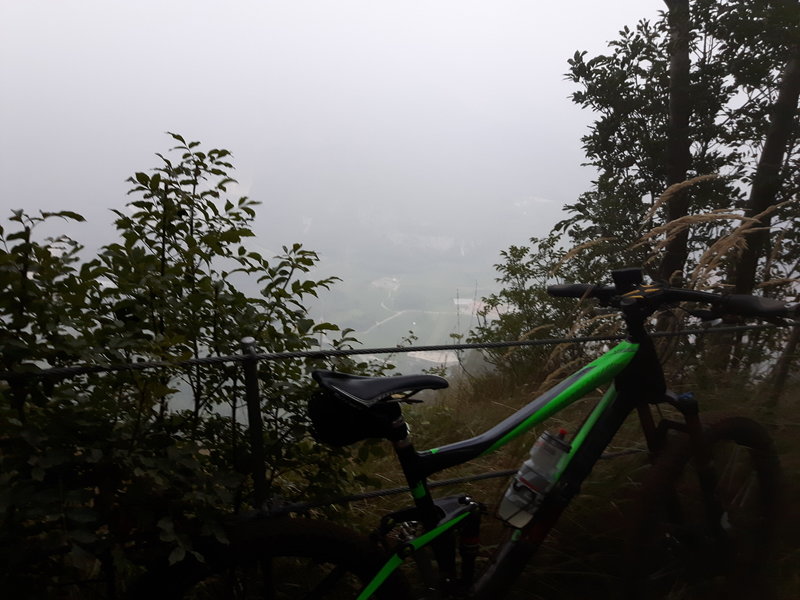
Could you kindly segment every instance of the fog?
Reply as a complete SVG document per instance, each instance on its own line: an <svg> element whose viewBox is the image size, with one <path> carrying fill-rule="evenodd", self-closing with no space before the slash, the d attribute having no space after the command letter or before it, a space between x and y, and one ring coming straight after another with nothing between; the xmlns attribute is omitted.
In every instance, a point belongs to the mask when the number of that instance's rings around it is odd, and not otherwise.
<svg viewBox="0 0 800 600"><path fill-rule="evenodd" d="M158 165L154 153L169 149L168 130L233 152L239 184L233 193L261 200L255 245L272 252L296 241L320 252L322 274L337 274L346 281L314 309L320 315L363 330L388 316L383 308L453 314L447 325L423 328L422 342L439 342L453 326L466 327L452 306L453 297L478 297L491 289L500 249L547 232L559 218L561 207L589 188L593 171L583 166L580 139L592 117L568 101L574 85L564 80L568 58L578 49L599 53L622 26L655 16L662 2L635 0L575 0L562 2L433 0L153 1L5 1L0 4L0 175L4 218L12 208L80 211L90 223L66 230L91 248L115 239L109 209L124 204L128 175ZM368 341L392 345L396 333L377 330ZM412 329L418 315L404 313L397 330ZM394 291L375 283L387 277L398 283Z"/></svg>

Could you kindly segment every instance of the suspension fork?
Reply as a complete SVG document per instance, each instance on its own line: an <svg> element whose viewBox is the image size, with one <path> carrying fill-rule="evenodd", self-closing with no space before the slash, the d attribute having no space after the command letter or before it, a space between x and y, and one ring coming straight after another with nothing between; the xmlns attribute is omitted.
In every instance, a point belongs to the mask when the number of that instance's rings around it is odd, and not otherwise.
<svg viewBox="0 0 800 600"><path fill-rule="evenodd" d="M710 526L711 533L720 539L725 539L727 535L722 526L722 520L723 508L720 503L716 490L718 480L711 445L699 416L699 404L692 393L680 395L676 405L684 417L690 446L691 458L695 468L701 490L706 517Z"/></svg>
<svg viewBox="0 0 800 600"><path fill-rule="evenodd" d="M699 406L692 393L677 395L668 391L662 400L678 410L684 418L682 422L666 419L661 420L655 428L655 443L656 455L653 455L653 449L648 442L653 462L655 461L655 456L667 447L669 430L679 431L688 438L688 460L686 467L694 470L700 486L704 511L709 533L715 538L723 542L728 538L722 524L723 508L717 496L717 476L711 444L699 416ZM684 518L681 499L673 492L673 497L668 500L668 509L673 519L680 521ZM640 418L645 409L652 422L652 415L649 411L649 407L645 407L640 410Z"/></svg>
<svg viewBox="0 0 800 600"><path fill-rule="evenodd" d="M648 450L651 464L663 446L663 440L659 433L654 421L652 411L649 404L645 403L639 403L636 407L637 414L646 443Z"/></svg>

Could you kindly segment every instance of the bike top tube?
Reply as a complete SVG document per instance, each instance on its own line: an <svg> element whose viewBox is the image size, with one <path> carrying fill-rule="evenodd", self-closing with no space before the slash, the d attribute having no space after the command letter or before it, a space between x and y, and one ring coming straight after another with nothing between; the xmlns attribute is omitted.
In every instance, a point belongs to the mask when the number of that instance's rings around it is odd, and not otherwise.
<svg viewBox="0 0 800 600"><path fill-rule="evenodd" d="M596 388L610 383L631 361L639 349L639 344L623 341L603 355L569 376L556 386L535 399L518 411L490 429L475 437L418 453L418 475L423 478L445 469L493 452L571 404Z"/></svg>

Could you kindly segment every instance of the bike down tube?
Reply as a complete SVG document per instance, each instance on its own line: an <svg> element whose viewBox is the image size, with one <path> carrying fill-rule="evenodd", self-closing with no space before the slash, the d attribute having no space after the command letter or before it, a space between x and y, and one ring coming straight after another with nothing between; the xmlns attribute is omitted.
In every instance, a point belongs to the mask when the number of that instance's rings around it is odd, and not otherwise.
<svg viewBox="0 0 800 600"><path fill-rule="evenodd" d="M519 411L488 431L474 438L442 447L418 453L411 451L415 458L401 459L409 483L414 491L415 504L421 507L431 500L424 481L428 475L492 452L501 447L582 397L594 389L609 383L632 362L639 348L638 344L626 341L616 346L588 365L573 374ZM583 448L595 444L584 444L590 433L598 423L605 420L604 415L617 397L612 385L576 435L570 457L564 472L570 471L574 456ZM409 554L435 541L466 517L466 512L435 527L419 537L408 542ZM392 556L356 600L367 600L404 561L399 552ZM531 546L530 550L514 552L525 560L509 560L502 570L510 575L519 571L534 550L530 538L524 546ZM550 526L545 525L541 538ZM550 524L556 519L547 519ZM595 454L593 447L589 454ZM519 551L521 545L515 544ZM558 513L564 508L559 506ZM538 546L539 539L533 545ZM578 467L579 472L585 470ZM552 511L544 510L545 514Z"/></svg>
<svg viewBox="0 0 800 600"><path fill-rule="evenodd" d="M418 453L418 459L415 471L416 479L423 479L432 474L445 469L493 452L582 397L594 389L609 383L632 361L640 345L625 340L583 368L569 376L559 384L489 430L473 438Z"/></svg>
<svg viewBox="0 0 800 600"><path fill-rule="evenodd" d="M560 479L562 474L569 465L572 459L583 445L585 441L600 418L617 396L616 386L612 384L589 415L581 427L574 436L571 443L571 448L567 459L556 474L556 481Z"/></svg>
<svg viewBox="0 0 800 600"><path fill-rule="evenodd" d="M558 474L554 488L549 492L530 523L521 530L517 530L514 536L499 549L494 561L475 584L475 599L493 599L504 595L523 570L563 511L578 492L582 484L614 435L636 404L635 399L626 394L616 392L617 385L612 385L590 414L573 439L569 460Z"/></svg>

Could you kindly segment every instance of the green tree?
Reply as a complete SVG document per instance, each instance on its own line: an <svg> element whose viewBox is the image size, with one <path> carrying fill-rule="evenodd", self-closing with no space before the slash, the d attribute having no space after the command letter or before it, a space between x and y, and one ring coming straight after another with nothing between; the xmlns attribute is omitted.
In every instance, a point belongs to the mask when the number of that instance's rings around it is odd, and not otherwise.
<svg viewBox="0 0 800 600"><path fill-rule="evenodd" d="M635 29L623 28L619 39L609 43L611 53L590 58L580 51L571 59L568 77L582 88L573 94L573 101L598 113L598 117L583 140L588 162L599 170L595 189L567 208L569 216L556 227L575 245L599 237L615 237L615 255L632 264L643 262L656 251L667 249L663 260L652 260L651 274L663 277L677 267L691 273L710 244L732 230L728 220L694 220L690 217L717 210L744 209L746 192L757 176L762 149L770 133L770 116L776 109L797 39L796 21L799 14L797 2L750 3L697 0L689 4L688 32L680 23L686 19L686 2L668 2L670 11L652 23L642 20ZM778 126L785 138L781 145L786 151L778 188L761 210L790 196L794 187L789 166L796 161L796 98L787 119ZM650 210L666 188L686 177L715 173L724 176L678 192L654 212ZM645 230L687 216L659 243L650 242L636 248L630 248ZM725 279L732 280L736 264L728 262L723 273ZM678 51L679 41L687 46ZM759 235L757 229L746 236Z"/></svg>
<svg viewBox="0 0 800 600"><path fill-rule="evenodd" d="M162 369L121 369L61 380L25 376L43 369L85 362L108 364L166 361L241 353L240 340L249 335L259 351L280 352L315 349L324 338L341 347L353 342L349 331L310 319L304 303L332 286L335 279L310 277L319 257L299 244L287 245L277 257L266 257L249 247L257 202L227 196L232 183L230 153L221 149L204 150L200 144L170 133L177 144L152 171L133 174L129 203L115 212L119 241L103 247L95 258L81 261L81 245L65 236L39 241L36 228L55 218L83 221L81 215L66 211L32 216L16 210L0 232L0 370L14 373L0 389L0 563L10 566L0 574L0 587L18 597L56 597L97 571L104 575L96 584L112 596L136 573L158 558L176 561L194 553L193 537L214 532L221 514L253 502L251 472L258 469L247 444L242 370L239 364ZM349 467L348 452L319 447L311 438L305 414L310 369L321 365L320 360L290 359L259 364L268 494L293 499L337 493L359 476Z"/></svg>
<svg viewBox="0 0 800 600"><path fill-rule="evenodd" d="M602 257L602 242L567 252L561 247L561 236L554 233L544 238L532 238L529 246L512 246L501 252L502 262L495 265L498 275L496 281L502 285L502 290L483 299L483 306L478 314L478 326L471 331L468 342L484 342L524 341L551 338L608 334L615 331L618 325L617 321L603 317L594 319L586 318L586 308L568 299L557 299L549 296L546 291L548 284L572 281L592 281L599 268L593 257ZM532 383L537 385L543 377L560 374L574 363L584 360L597 350L596 345L560 345L555 350L550 346L534 346L484 351L488 361L506 378L506 382L511 388ZM576 253L586 253L580 260L572 260Z"/></svg>
<svg viewBox="0 0 800 600"><path fill-rule="evenodd" d="M760 3L702 0L667 0L667 10L656 19L623 28L606 53L593 56L579 50L569 60L568 78L578 86L571 99L596 116L582 140L588 164L598 171L593 187L565 208L566 215L545 239L533 239L530 246L513 246L503 254L504 262L497 267L504 290L486 300L493 311L499 301L506 315L484 323L476 332L477 338L493 339L506 333L510 339L559 319L546 298L524 291L524 286L540 286L560 280L606 282L611 269L642 264L652 279L677 279L694 286L728 287L790 297L796 293L800 251L796 224L800 127L797 116L797 94L800 90L800 70L797 61L800 9L796 0ZM729 364L751 364L745 345L737 344ZM749 348L780 347L780 335L768 341L749 336ZM555 261L549 256L560 247L564 256ZM723 357L728 353L717 348L713 354Z"/></svg>
<svg viewBox="0 0 800 600"><path fill-rule="evenodd" d="M53 213L42 212L36 217L15 209L9 219L8 230L0 226L0 324L0 371L37 371L42 366L64 366L85 358L90 351L86 335L93 325L95 303L99 290L96 265L90 264L79 265L80 244L66 236L51 237L41 242L36 239L37 228L54 219L83 221L83 217L67 210ZM46 399L46 390L40 385L24 385L18 383L9 390L10 403L18 419L25 421L25 402L28 395L38 404Z"/></svg>
<svg viewBox="0 0 800 600"><path fill-rule="evenodd" d="M178 144L171 155L158 155L162 164L151 173L138 172L130 178L132 199L126 211L117 210L116 223L122 242L105 247L99 258L107 270L109 318L102 333L112 344L124 344L120 358L129 361L141 358L172 360L239 353L242 337L253 337L260 352L303 351L315 347L323 336L334 334L339 328L329 323L315 323L308 315L304 302L334 284L335 278L307 279L319 256L295 243L272 259L246 247L258 203L246 197L229 199L226 192L233 183L229 151L217 149L203 151L197 142L188 142L180 135L170 134ZM275 492L330 484L332 477L314 472L308 478L293 479L320 462L315 445L303 442L307 435L303 403L308 393L308 360L285 360L260 366L269 481ZM191 395L191 429L199 436L203 418L223 410L235 428L243 406L242 382L239 368L211 369L198 366L182 372L160 374L157 381L146 381L162 419L178 390L189 388ZM226 457L241 464L237 456ZM259 294L245 294L244 288Z"/></svg>

